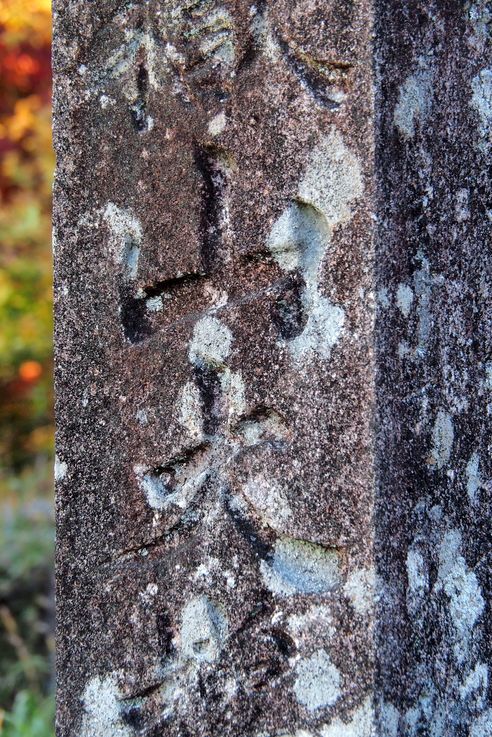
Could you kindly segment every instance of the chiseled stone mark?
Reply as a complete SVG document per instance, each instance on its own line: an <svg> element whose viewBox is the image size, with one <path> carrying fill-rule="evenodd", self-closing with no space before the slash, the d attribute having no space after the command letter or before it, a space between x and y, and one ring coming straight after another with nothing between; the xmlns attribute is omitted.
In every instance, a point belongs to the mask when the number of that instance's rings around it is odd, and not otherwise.
<svg viewBox="0 0 492 737"><path fill-rule="evenodd" d="M328 725L320 728L320 737L374 737L374 710L371 699L369 696L363 703L353 714L349 722L345 722L341 718L337 717Z"/></svg>
<svg viewBox="0 0 492 737"><path fill-rule="evenodd" d="M186 458L178 458L168 463L164 468L150 469L140 465L135 465L134 470L138 483L145 496L150 507L158 511L162 511L174 507L185 510L209 477L211 471L207 466L207 459L206 452L197 450L188 453Z"/></svg>
<svg viewBox="0 0 492 737"><path fill-rule="evenodd" d="M439 567L436 591L443 591L447 597L448 601L450 620L455 632L455 642L454 651L456 659L459 663L464 662L467 656L469 641L476 623L484 610L485 604L476 574L469 569L464 558L461 554L461 534L457 529L451 529L445 534L439 548Z"/></svg>
<svg viewBox="0 0 492 737"><path fill-rule="evenodd" d="M296 666L296 678L293 689L298 702L312 712L322 708L333 706L341 695L341 678L338 670L331 660L328 654L324 649L320 649L307 658L300 660Z"/></svg>
<svg viewBox="0 0 492 737"><path fill-rule="evenodd" d="M375 574L374 568L370 567L351 572L347 579L343 589L345 594L349 599L356 612L361 615L367 614L370 611L374 604Z"/></svg>
<svg viewBox="0 0 492 737"><path fill-rule="evenodd" d="M125 272L126 278L133 281L137 275L139 255L142 238L142 229L140 224L131 211L123 209L112 203L108 203L103 213L103 217L108 226L111 234L110 247L111 252L116 263L122 264Z"/></svg>
<svg viewBox="0 0 492 737"><path fill-rule="evenodd" d="M279 595L287 596L299 593L306 594L322 594L331 591L337 587L340 581L339 562L339 554L336 550L301 540L283 536L276 541L271 562L261 561L260 568L264 580L269 590Z"/></svg>
<svg viewBox="0 0 492 737"><path fill-rule="evenodd" d="M212 663L218 659L228 635L228 625L225 615L216 604L212 603L206 596L200 596L191 600L185 607L182 613L181 634L181 648L183 656L187 659L201 663Z"/></svg>
<svg viewBox="0 0 492 737"><path fill-rule="evenodd" d="M81 737L129 737L133 736L133 730L123 721L120 697L116 673L103 677L95 676L86 685L82 698L84 710L81 733Z"/></svg>
<svg viewBox="0 0 492 737"><path fill-rule="evenodd" d="M60 460L58 456L55 456L54 471L54 475L55 481L60 481L64 479L67 473L67 463Z"/></svg>
<svg viewBox="0 0 492 737"><path fill-rule="evenodd" d="M448 413L441 409L438 412L432 433L432 442L431 457L429 461L429 465L433 466L440 470L447 465L450 459L454 440L454 430L452 416Z"/></svg>
<svg viewBox="0 0 492 737"><path fill-rule="evenodd" d="M471 456L466 468L466 485L468 497L471 504L475 504L477 493L481 487L482 481L479 468L480 464L480 455L475 451Z"/></svg>
<svg viewBox="0 0 492 737"><path fill-rule="evenodd" d="M469 219L470 215L470 209L469 205L470 193L469 189L465 188L460 188L456 193L455 213L455 217L457 222L464 222Z"/></svg>
<svg viewBox="0 0 492 737"><path fill-rule="evenodd" d="M235 430L244 440L247 445L254 445L262 442L266 440L282 440L287 438L288 432L286 425L282 417L276 412L272 410L266 410L244 418L237 424Z"/></svg>
<svg viewBox="0 0 492 737"><path fill-rule="evenodd" d="M323 358L328 358L333 347L341 336L345 320L345 311L339 306L333 304L321 293L319 283L322 263L336 227L348 223L352 216L352 205L363 193L363 181L359 162L352 152L346 147L339 132L333 128L309 155L304 175L298 187L297 201L290 204L274 224L267 240L267 246L280 267L287 272L299 270L303 277L302 305L307 318L304 330L297 336L287 341L291 353L297 361L316 353Z"/></svg>
<svg viewBox="0 0 492 737"><path fill-rule="evenodd" d="M268 11L266 7L260 11L255 5L251 5L250 13L252 18L250 28L257 47L262 49L263 53L270 62L277 62L281 57L281 50L270 28L268 20Z"/></svg>
<svg viewBox="0 0 492 737"><path fill-rule="evenodd" d="M189 359L192 364L196 366L200 366L204 365L216 368L223 366L225 361L229 355L233 337L231 332L227 326L220 322L217 318L207 315L199 320L195 325L192 339L189 349Z"/></svg>
<svg viewBox="0 0 492 737"><path fill-rule="evenodd" d="M471 84L472 90L471 104L477 113L479 118L479 132L481 139L479 146L485 150L491 145L492 129L492 69L482 69L473 79Z"/></svg>
<svg viewBox="0 0 492 737"><path fill-rule="evenodd" d="M233 19L227 7L217 2L203 4L184 1L170 12L176 23L176 29L182 40L186 44L189 51L188 56L183 59L189 75L203 75L203 67L221 71L222 75L228 74L232 77L235 72L236 50L236 44Z"/></svg>
<svg viewBox="0 0 492 737"><path fill-rule="evenodd" d="M409 316L413 301L414 297L413 291L409 285L401 283L398 286L396 294L396 298L397 304L403 316L407 318Z"/></svg>
<svg viewBox="0 0 492 737"><path fill-rule="evenodd" d="M202 440L204 436L203 427L203 410L202 399L198 388L194 382L187 382L183 387L180 393L179 404L179 419L181 424L188 432L189 436L193 439L198 441Z"/></svg>
<svg viewBox="0 0 492 737"><path fill-rule="evenodd" d="M418 59L419 68L406 79L400 88L398 101L394 113L394 124L405 139L412 139L415 134L415 129L417 121L422 125L426 120L431 110L434 74L432 70L428 68L425 56Z"/></svg>
<svg viewBox="0 0 492 737"><path fill-rule="evenodd" d="M377 303L380 308L384 309L388 309L390 306L389 290L385 286L377 290Z"/></svg>

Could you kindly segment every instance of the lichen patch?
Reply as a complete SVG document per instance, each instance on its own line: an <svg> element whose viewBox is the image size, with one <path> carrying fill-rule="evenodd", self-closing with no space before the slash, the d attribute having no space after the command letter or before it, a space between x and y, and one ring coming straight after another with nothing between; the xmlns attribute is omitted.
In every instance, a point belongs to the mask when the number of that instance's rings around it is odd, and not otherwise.
<svg viewBox="0 0 492 737"><path fill-rule="evenodd" d="M217 605L209 600L206 596L200 596L191 600L185 607L182 614L181 628L180 632L182 653L185 658L199 662L212 663L218 659L228 635L228 625L225 615Z"/></svg>
<svg viewBox="0 0 492 737"><path fill-rule="evenodd" d="M368 697L359 708L356 709L349 721L344 721L337 716L329 725L321 727L320 732L320 737L374 737L374 709L370 697Z"/></svg>
<svg viewBox="0 0 492 737"><path fill-rule="evenodd" d="M294 692L298 702L304 706L309 711L313 712L319 709L333 706L341 696L341 677L339 672L324 649L320 649L307 658L300 660L296 666L296 679L294 683Z"/></svg>
<svg viewBox="0 0 492 737"><path fill-rule="evenodd" d="M82 698L84 711L81 732L81 737L131 737L134 731L123 721L117 673L102 677L95 675L86 685Z"/></svg>
<svg viewBox="0 0 492 737"><path fill-rule="evenodd" d="M435 467L440 470L447 465L450 459L454 441L454 427L452 417L449 413L441 409L437 414L432 433L432 447L431 452L430 465Z"/></svg>
<svg viewBox="0 0 492 737"><path fill-rule="evenodd" d="M215 317L207 315L198 321L195 325L192 338L189 349L189 359L192 364L196 366L201 366L205 365L217 368L224 365L225 361L229 355L233 338L232 334L228 327Z"/></svg>
<svg viewBox="0 0 492 737"><path fill-rule="evenodd" d="M103 218L109 228L110 234L109 248L115 262L122 265L124 270L125 275L128 280L134 280L137 275L140 250L142 239L142 227L134 215L130 210L121 208L110 202L107 205L103 213Z"/></svg>
<svg viewBox="0 0 492 737"><path fill-rule="evenodd" d="M266 585L273 592L282 596L289 596L297 593L310 594L322 594L334 590L339 584L340 579L339 564L339 555L336 550L293 538L284 536L279 538L275 544L273 556L271 562L261 561L260 569Z"/></svg>
<svg viewBox="0 0 492 737"><path fill-rule="evenodd" d="M461 552L461 533L455 529L451 529L445 534L439 549L439 561L438 582L435 589L444 593L448 601L450 621L454 629L455 637L455 645L454 650L456 659L461 663L465 660L470 639L476 623L482 614L485 604L477 577L474 571L469 568Z"/></svg>
<svg viewBox="0 0 492 737"><path fill-rule="evenodd" d="M487 150L491 143L492 129L492 69L482 69L473 79L471 85L472 89L471 104L478 116L479 124L480 148Z"/></svg>
<svg viewBox="0 0 492 737"><path fill-rule="evenodd" d="M432 104L432 90L434 75L432 70L428 68L427 61L424 57L419 57L419 68L406 79L400 88L398 100L394 113L394 122L401 135L406 139L411 139L415 136L417 121L421 125L427 120Z"/></svg>

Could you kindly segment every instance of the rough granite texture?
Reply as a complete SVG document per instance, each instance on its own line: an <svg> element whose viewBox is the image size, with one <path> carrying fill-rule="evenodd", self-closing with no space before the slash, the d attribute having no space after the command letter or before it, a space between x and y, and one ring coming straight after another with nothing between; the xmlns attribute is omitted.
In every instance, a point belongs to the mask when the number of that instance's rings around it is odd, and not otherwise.
<svg viewBox="0 0 492 737"><path fill-rule="evenodd" d="M492 351L489 301L490 277L492 82L490 3L294 0L259 1L165 0L54 0L55 140L57 155L54 225L56 319L58 586L58 737L491 737L488 667L491 659L489 413L492 409Z"/></svg>

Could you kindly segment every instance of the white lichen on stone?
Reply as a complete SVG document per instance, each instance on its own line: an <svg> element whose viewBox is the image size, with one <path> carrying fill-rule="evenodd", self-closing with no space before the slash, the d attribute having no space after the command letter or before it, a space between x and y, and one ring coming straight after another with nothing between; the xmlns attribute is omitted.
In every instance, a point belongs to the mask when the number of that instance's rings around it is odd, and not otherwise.
<svg viewBox="0 0 492 737"><path fill-rule="evenodd" d="M208 131L210 135L214 137L218 136L222 133L225 128L227 120L226 116L224 112L221 112L209 121L208 126Z"/></svg>
<svg viewBox="0 0 492 737"><path fill-rule="evenodd" d="M207 467L204 459L200 457L183 468L178 461L167 469L158 473L140 464L134 465L134 472L141 490L144 494L150 507L158 512L174 507L185 510L210 475L210 471Z"/></svg>
<svg viewBox="0 0 492 737"><path fill-rule="evenodd" d="M292 614L287 618L287 626L289 633L297 640L306 638L313 642L318 638L323 640L327 638L333 638L336 634L336 629L333 622L333 617L330 608L325 604L312 604L306 611Z"/></svg>
<svg viewBox="0 0 492 737"><path fill-rule="evenodd" d="M58 456L55 456L54 469L54 475L55 481L59 481L63 480L66 476L67 472L67 464L65 461L61 461Z"/></svg>
<svg viewBox="0 0 492 737"><path fill-rule="evenodd" d="M257 47L261 48L263 53L270 62L277 62L281 57L281 50L270 28L267 9L259 13L257 6L252 5L250 11L252 18L250 27L252 35L255 40Z"/></svg>
<svg viewBox="0 0 492 737"><path fill-rule="evenodd" d="M145 409L138 409L136 413L136 418L140 425L143 426L147 426L148 424L148 417L147 413Z"/></svg>
<svg viewBox="0 0 492 737"><path fill-rule="evenodd" d="M223 393L227 403L227 412L229 425L233 425L246 411L245 386L241 372L236 372L232 371L226 366L220 374L220 382Z"/></svg>
<svg viewBox="0 0 492 737"><path fill-rule="evenodd" d="M133 280L137 277L138 263L142 238L142 227L132 212L121 208L113 203L108 203L103 213L103 217L110 231L111 236L109 245L112 256L115 262L123 266L126 279Z"/></svg>
<svg viewBox="0 0 492 737"><path fill-rule="evenodd" d="M298 196L300 201L313 207L322 213L331 231L336 227L348 223L353 215L353 205L362 196L364 188L362 173L359 161L353 152L346 146L340 133L334 127L310 153L304 175L298 189Z"/></svg>
<svg viewBox="0 0 492 737"><path fill-rule="evenodd" d="M367 614L374 605L375 583L375 572L373 567L352 571L348 576L343 588L344 594L347 596L356 612L361 615Z"/></svg>
<svg viewBox="0 0 492 737"><path fill-rule="evenodd" d="M332 129L309 155L303 177L298 187L297 200L287 207L273 225L267 241L267 246L280 267L287 272L299 269L304 279L304 287L301 297L307 321L303 331L298 336L286 342L293 356L298 362L316 353L323 358L329 358L332 349L342 335L345 319L345 312L341 306L333 304L320 292L320 281L322 264L333 237L334 229L349 222L353 213L353 205L363 192L363 181L360 165L354 154L346 147L340 134L336 129Z"/></svg>
<svg viewBox="0 0 492 737"><path fill-rule="evenodd" d="M415 354L417 358L421 358L425 356L431 332L432 322L431 304L432 290L435 281L439 280L432 278L429 260L419 251L416 257L420 260L421 266L414 274L414 291L417 297L417 314L418 318L417 337L417 344Z"/></svg>
<svg viewBox="0 0 492 737"><path fill-rule="evenodd" d="M146 309L151 312L157 312L162 311L163 307L163 301L162 296L157 296L146 299Z"/></svg>
<svg viewBox="0 0 492 737"><path fill-rule="evenodd" d="M475 504L477 494L482 484L479 467L480 467L480 457L478 452L473 452L466 467L466 487L469 500L471 504Z"/></svg>
<svg viewBox="0 0 492 737"><path fill-rule="evenodd" d="M469 733L469 737L491 737L492 732L491 728L492 722L492 708L484 712L474 720Z"/></svg>
<svg viewBox="0 0 492 737"><path fill-rule="evenodd" d="M381 732L380 737L398 737L399 731L400 714L397 708L389 702L383 701L379 709L379 725Z"/></svg>
<svg viewBox="0 0 492 737"><path fill-rule="evenodd" d="M196 366L201 366L205 365L217 368L223 366L225 361L229 355L233 337L231 332L228 327L221 322L215 317L206 315L198 321L195 325L191 342L189 348L189 359L192 364Z"/></svg>
<svg viewBox="0 0 492 737"><path fill-rule="evenodd" d="M293 688L297 701L309 711L313 712L319 709L333 706L341 695L341 675L328 654L324 649L320 649L307 658L301 659L296 665L296 677Z"/></svg>
<svg viewBox="0 0 492 737"><path fill-rule="evenodd" d="M196 440L201 440L203 437L203 410L202 401L199 390L195 383L191 382L187 382L183 387L180 393L179 400L179 419L180 423L187 431L190 437Z"/></svg>
<svg viewBox="0 0 492 737"><path fill-rule="evenodd" d="M103 677L97 675L91 679L86 686L82 697L83 709L83 716L80 737L129 737L133 736L133 731L124 721L122 715L120 695L118 687L118 674L114 673Z"/></svg>
<svg viewBox="0 0 492 737"><path fill-rule="evenodd" d="M388 309L390 306L389 290L385 287L380 287L377 292L377 305L383 309Z"/></svg>
<svg viewBox="0 0 492 737"><path fill-rule="evenodd" d="M478 662L472 670L467 675L459 689L461 698L466 699L472 696L479 707L483 707L488 690L488 667L486 663Z"/></svg>
<svg viewBox="0 0 492 737"><path fill-rule="evenodd" d="M329 725L322 726L320 730L320 737L374 737L374 710L371 699L369 696L358 709L356 709L349 721L343 721L340 717L336 717Z"/></svg>
<svg viewBox="0 0 492 737"><path fill-rule="evenodd" d="M273 529L279 531L283 529L285 524L292 515L288 500L283 489L274 478L270 478L266 477L262 474L256 474L248 479L243 488L243 493L246 498L261 515L267 524Z"/></svg>
<svg viewBox="0 0 492 737"><path fill-rule="evenodd" d="M408 549L406 562L407 576L407 606L410 613L415 614L422 605L429 590L429 575L428 566L420 550L416 546L412 546Z"/></svg>
<svg viewBox="0 0 492 737"><path fill-rule="evenodd" d="M461 533L455 529L451 529L445 534L439 548L439 562L438 581L436 585L436 591L441 591L447 596L450 619L450 623L454 629L454 653L458 662L464 662L466 658L470 639L476 624L483 612L485 604L477 577L474 571L470 569L461 553Z"/></svg>
<svg viewBox="0 0 492 737"><path fill-rule="evenodd" d="M225 615L216 604L212 603L206 596L200 596L190 600L183 610L180 633L181 650L184 658L194 661L209 663L215 662L219 657L228 635L228 625Z"/></svg>
<svg viewBox="0 0 492 737"><path fill-rule="evenodd" d="M394 122L401 135L406 139L413 139L418 121L422 127L427 119L431 109L434 77L433 71L429 69L427 61L423 56L418 59L418 67L416 71L406 78L399 90L399 95L394 114Z"/></svg>
<svg viewBox="0 0 492 737"><path fill-rule="evenodd" d="M412 305L414 297L413 291L409 285L402 283L400 283L397 288L396 295L396 301L399 309L404 317L408 318Z"/></svg>
<svg viewBox="0 0 492 737"><path fill-rule="evenodd" d="M333 590L340 584L339 555L335 549L328 548L298 539L287 537L280 537L275 544L272 562L261 561L260 568L265 583L272 592L282 596L289 596L297 593L310 594L323 594Z"/></svg>
<svg viewBox="0 0 492 737"><path fill-rule="evenodd" d="M450 459L454 441L454 429L452 417L449 413L441 409L438 412L434 425L432 433L432 447L431 452L430 465L435 467L440 470L447 465Z"/></svg>
<svg viewBox="0 0 492 737"><path fill-rule="evenodd" d="M479 53L483 53L490 38L490 29L492 21L492 10L489 0L478 0L475 2L465 4L465 10L468 16L471 32L468 37L468 41L474 50Z"/></svg>
<svg viewBox="0 0 492 737"><path fill-rule="evenodd" d="M479 121L480 147L486 150L491 143L492 129L492 69L482 69L473 79L471 85L472 89L471 104L478 115Z"/></svg>

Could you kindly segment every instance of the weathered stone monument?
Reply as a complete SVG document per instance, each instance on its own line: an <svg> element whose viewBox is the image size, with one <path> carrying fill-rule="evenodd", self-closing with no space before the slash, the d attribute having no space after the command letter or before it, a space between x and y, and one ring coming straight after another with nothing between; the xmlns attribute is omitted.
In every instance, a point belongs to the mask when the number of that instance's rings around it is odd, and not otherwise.
<svg viewBox="0 0 492 737"><path fill-rule="evenodd" d="M58 737L490 737L491 575L489 416L492 406L491 275L492 11L488 2L315 0L257 1L165 0L55 0L55 249L57 377L58 631Z"/></svg>

